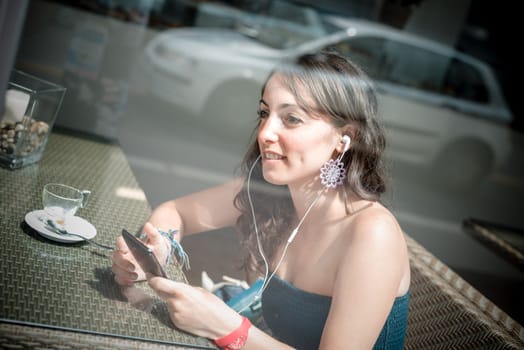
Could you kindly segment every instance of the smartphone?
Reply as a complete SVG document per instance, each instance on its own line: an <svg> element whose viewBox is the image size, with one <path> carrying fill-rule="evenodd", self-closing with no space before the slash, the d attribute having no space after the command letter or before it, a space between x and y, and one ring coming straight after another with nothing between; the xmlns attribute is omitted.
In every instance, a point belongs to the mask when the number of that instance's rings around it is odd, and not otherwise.
<svg viewBox="0 0 524 350"><path fill-rule="evenodd" d="M122 235L128 246L133 255L144 271L144 272L154 274L152 275L168 278L166 273L157 259L152 250L136 237L124 229L122 231Z"/></svg>

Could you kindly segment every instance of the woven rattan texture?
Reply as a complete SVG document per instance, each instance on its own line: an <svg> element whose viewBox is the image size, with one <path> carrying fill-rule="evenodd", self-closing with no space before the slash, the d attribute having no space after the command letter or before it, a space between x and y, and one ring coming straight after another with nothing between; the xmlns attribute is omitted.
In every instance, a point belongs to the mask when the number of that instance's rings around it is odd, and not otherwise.
<svg viewBox="0 0 524 350"><path fill-rule="evenodd" d="M524 253L520 251L509 243L492 232L487 228L471 220L466 220L463 224L465 231L477 239L490 247L502 257L511 263L521 271L524 272Z"/></svg>
<svg viewBox="0 0 524 350"><path fill-rule="evenodd" d="M411 260L412 278L409 317L405 345L405 349L413 350L432 349L440 349L444 350L455 349L471 350L478 349L524 349L524 329L515 321L416 242L407 237Z"/></svg>
<svg viewBox="0 0 524 350"><path fill-rule="evenodd" d="M97 229L95 240L107 245L113 245L123 227L135 233L146 220L151 210L146 200L135 196L121 196L121 189L141 191L121 150L117 145L99 142L76 136L55 133L51 136L42 160L37 164L15 170L0 169L1 246L0 251L0 319L76 330L96 334L104 334L205 347L212 347L206 339L193 337L175 329L169 319L165 305L144 284L128 289L124 294L113 281L110 269L110 252L85 243L63 244L45 239L23 222L26 213L42 207L41 194L44 183L57 182L93 191L87 207L79 210L77 214L91 222ZM171 279L186 281L182 271L173 266L167 270Z"/></svg>

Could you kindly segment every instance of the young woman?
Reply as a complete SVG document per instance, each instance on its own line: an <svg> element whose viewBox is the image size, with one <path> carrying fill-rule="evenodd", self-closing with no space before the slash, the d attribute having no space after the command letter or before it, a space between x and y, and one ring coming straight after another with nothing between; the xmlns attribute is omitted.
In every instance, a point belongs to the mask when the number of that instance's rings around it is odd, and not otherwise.
<svg viewBox="0 0 524 350"><path fill-rule="evenodd" d="M245 264L265 277L262 298L263 317L271 331L270 335L253 326L218 298L205 290L158 277L149 277L148 283L168 305L171 318L178 328L214 340L222 349L402 349L407 320L410 276L408 253L403 234L395 218L378 200L385 189L381 159L385 144L384 133L377 120L377 105L375 93L367 76L349 60L335 53L324 52L300 57L295 64L280 67L272 73L263 88L259 105L259 121L256 138L243 163L244 175L229 183L167 202L156 208L144 228L148 243L161 261L166 261L171 249L170 237L166 233L175 228L180 231L173 236L178 241L182 236L236 224L246 253ZM118 284L127 285L146 278L120 236L113 257L113 271Z"/></svg>

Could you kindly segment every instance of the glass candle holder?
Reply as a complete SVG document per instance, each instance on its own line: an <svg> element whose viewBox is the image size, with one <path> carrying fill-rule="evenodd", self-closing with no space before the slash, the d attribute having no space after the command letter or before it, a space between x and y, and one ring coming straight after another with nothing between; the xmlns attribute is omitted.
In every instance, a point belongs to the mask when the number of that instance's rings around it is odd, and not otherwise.
<svg viewBox="0 0 524 350"><path fill-rule="evenodd" d="M9 81L5 98L5 112L0 118L0 166L7 168L14 169L37 162L41 159L50 133L55 122L57 114L60 109L66 88L31 75L18 70L13 70Z"/></svg>

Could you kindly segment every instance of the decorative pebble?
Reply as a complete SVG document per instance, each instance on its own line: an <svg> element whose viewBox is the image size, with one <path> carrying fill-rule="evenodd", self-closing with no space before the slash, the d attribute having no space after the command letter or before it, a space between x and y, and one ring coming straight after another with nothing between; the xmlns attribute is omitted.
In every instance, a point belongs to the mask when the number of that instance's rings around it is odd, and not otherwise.
<svg viewBox="0 0 524 350"><path fill-rule="evenodd" d="M21 122L14 123L9 121L2 121L0 124L0 155L4 154L10 157L17 156L27 156L41 149L45 143L49 130L49 126L46 122L33 120L26 116L25 116Z"/></svg>

